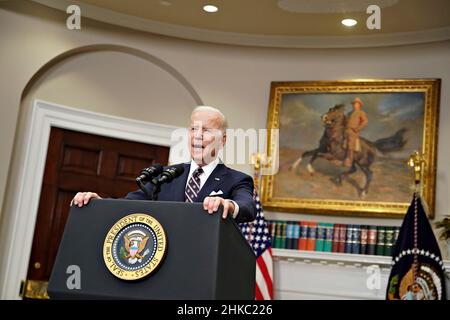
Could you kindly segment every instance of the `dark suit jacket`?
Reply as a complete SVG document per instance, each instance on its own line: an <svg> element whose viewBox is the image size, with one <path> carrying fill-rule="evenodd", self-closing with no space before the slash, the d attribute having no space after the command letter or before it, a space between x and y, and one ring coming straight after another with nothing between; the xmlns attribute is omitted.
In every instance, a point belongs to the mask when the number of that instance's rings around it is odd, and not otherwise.
<svg viewBox="0 0 450 320"><path fill-rule="evenodd" d="M239 212L235 219L237 223L244 222L249 222L254 220L256 216L256 209L253 197L253 188L254 190L253 180L250 176L227 167L223 164L219 163L210 175L201 189L195 202L203 202L204 198L210 195L212 191L218 192L220 190L224 193L217 196L235 201L239 207ZM185 202L185 188L190 168L190 163L184 163L184 173L170 183L162 184L161 191L158 196L158 201L176 201ZM147 200L147 197L141 189L127 194L126 199L137 200ZM154 187L151 183L147 183L145 186L150 195Z"/></svg>

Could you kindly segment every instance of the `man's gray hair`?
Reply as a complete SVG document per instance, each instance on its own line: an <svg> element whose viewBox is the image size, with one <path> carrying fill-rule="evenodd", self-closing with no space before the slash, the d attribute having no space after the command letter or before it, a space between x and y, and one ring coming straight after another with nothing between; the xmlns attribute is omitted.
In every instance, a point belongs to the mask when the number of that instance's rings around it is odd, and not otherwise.
<svg viewBox="0 0 450 320"><path fill-rule="evenodd" d="M223 134L225 134L228 127L228 122L225 116L219 109L209 106L198 106L192 111L191 115L191 119L194 113L204 111L214 112L218 114L220 114L219 115L221 119L221 123L220 128L223 132Z"/></svg>

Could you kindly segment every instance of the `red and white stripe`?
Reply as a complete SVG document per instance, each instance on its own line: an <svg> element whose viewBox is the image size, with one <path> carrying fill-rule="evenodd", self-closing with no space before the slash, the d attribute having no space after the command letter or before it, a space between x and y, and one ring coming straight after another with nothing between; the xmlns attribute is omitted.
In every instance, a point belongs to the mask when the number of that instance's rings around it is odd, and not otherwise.
<svg viewBox="0 0 450 320"><path fill-rule="evenodd" d="M272 249L268 247L261 256L257 258L256 271L256 292L255 296L256 300L273 300L273 272Z"/></svg>

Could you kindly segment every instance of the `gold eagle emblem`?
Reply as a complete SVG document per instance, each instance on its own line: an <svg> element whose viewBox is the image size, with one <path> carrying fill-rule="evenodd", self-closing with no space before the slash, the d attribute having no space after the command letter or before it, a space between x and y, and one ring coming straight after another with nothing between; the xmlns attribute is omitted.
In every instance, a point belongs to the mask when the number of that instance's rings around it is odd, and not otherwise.
<svg viewBox="0 0 450 320"><path fill-rule="evenodd" d="M127 253L126 258L130 264L134 264L141 261L145 256L146 254L142 252L145 249L149 236L139 230L135 230L137 231L132 231L124 236L124 243L125 249Z"/></svg>

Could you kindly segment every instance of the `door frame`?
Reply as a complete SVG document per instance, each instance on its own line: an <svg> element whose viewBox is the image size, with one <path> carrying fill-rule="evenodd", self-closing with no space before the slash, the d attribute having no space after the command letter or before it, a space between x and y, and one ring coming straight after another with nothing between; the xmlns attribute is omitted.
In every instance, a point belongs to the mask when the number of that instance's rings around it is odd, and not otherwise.
<svg viewBox="0 0 450 320"><path fill-rule="evenodd" d="M7 228L3 228L6 232L1 236L1 240L6 245L2 258L5 262L0 279L0 298L5 299L20 299L19 293L21 281L26 279L40 197L51 127L55 127L109 137L170 147L169 162L174 163L186 161L186 159L177 159L178 155L174 147L178 141L172 141L171 136L173 131L180 128L178 127L136 120L83 110L41 100L33 100L33 104L30 128L25 139L25 154L22 165L19 170L17 188L12 192L13 198L12 211L8 213L10 223Z"/></svg>

